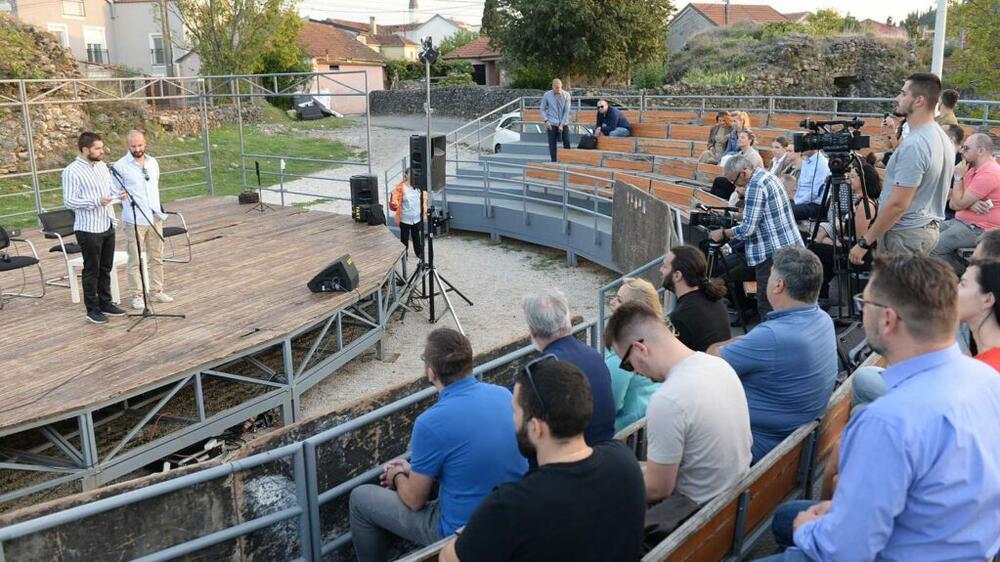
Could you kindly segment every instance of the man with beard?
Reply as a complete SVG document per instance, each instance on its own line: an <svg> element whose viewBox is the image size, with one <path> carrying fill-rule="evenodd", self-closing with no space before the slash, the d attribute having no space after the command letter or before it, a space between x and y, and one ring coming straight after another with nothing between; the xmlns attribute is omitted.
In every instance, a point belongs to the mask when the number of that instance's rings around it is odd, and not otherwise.
<svg viewBox="0 0 1000 562"><path fill-rule="evenodd" d="M989 560L998 553L1000 521L1000 434L993 423L1000 418L1000 378L991 366L962 354L954 340L958 321L956 274L946 263L934 257L893 254L876 257L871 280L856 300L863 309L864 329L870 346L887 360L889 368L883 373L888 392L850 420L841 439L838 482L832 501L785 503L774 516L773 530L778 543L797 547L767 560Z"/></svg>
<svg viewBox="0 0 1000 562"><path fill-rule="evenodd" d="M104 146L101 136L92 132L83 132L78 139L79 156L62 171L62 185L64 206L75 211L74 232L83 257L82 290L87 320L96 324L106 324L108 316L121 316L126 313L112 302L110 274L114 264L115 230L116 221L113 206L120 198L115 191L107 165L103 162Z"/></svg>
<svg viewBox="0 0 1000 562"><path fill-rule="evenodd" d="M944 130L934 121L934 113L941 90L941 82L938 76L930 73L915 73L907 79L896 99L897 104L896 113L905 116L909 125L909 133L889 159L878 207L878 216L858 242L850 251L849 258L852 263L861 265L866 255L877 241L880 251L895 253L904 252L926 255L935 247L939 233L939 224L943 221L954 167L955 149Z"/></svg>
<svg viewBox="0 0 1000 562"><path fill-rule="evenodd" d="M581 562L632 561L639 559L643 533L644 500L642 474L633 453L619 442L611 441L589 446L582 435L592 413L590 386L581 371L571 364L545 355L526 365L516 376L513 393L513 415L519 447L523 455L537 458L539 466L519 481L502 484L483 501L457 539L447 544L440 555L442 561L572 560Z"/></svg>
<svg viewBox="0 0 1000 562"><path fill-rule="evenodd" d="M497 485L519 479L527 469L527 462L517 449L510 390L499 386L480 382L473 375L473 353L468 338L455 330L442 328L432 331L427 338L423 355L427 379L440 393L438 401L417 417L411 434L411 461L396 460L386 464L379 486L370 484L357 487L351 493L349 505L351 533L358 561L387 561L389 534L395 535L422 546L430 544L453 533L467 522L480 503ZM436 482L438 486L437 501L430 500Z"/></svg>
<svg viewBox="0 0 1000 562"><path fill-rule="evenodd" d="M703 253L697 248L688 245L674 246L666 253L660 270L663 278L663 288L677 295L677 304L669 315L670 321L676 330L678 339L685 345L695 351L706 351L710 345L730 339L731 333L729 319L725 304L722 299L725 293L725 287L719 279L713 280L708 279L707 262Z"/></svg>
<svg viewBox="0 0 1000 562"><path fill-rule="evenodd" d="M122 216L128 248L129 259L127 268L131 291L133 295L131 306L136 309L144 309L137 244L141 244L142 253L149 267L149 276L146 280L151 300L161 303L168 303L174 300L163 291L163 222L167 217L161 207L158 188L160 172L157 160L145 153L146 141L143 133L137 130L130 130L126 137L128 153L114 164L114 169L119 175L140 212L134 215L131 203L123 206Z"/></svg>

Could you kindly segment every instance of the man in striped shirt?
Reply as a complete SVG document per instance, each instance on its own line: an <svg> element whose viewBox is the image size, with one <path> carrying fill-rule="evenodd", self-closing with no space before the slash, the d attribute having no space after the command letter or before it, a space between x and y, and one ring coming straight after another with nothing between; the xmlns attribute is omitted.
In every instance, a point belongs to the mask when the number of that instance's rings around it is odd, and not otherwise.
<svg viewBox="0 0 1000 562"><path fill-rule="evenodd" d="M739 189L745 188L746 205L741 223L733 228L712 231L709 235L712 240L720 242L727 238L746 239L746 261L748 266L754 269L757 286L757 304L761 321L772 308L767 298L767 284L770 274L773 254L781 247L792 245L804 245L796 224L791 204L780 179L762 168L757 168L743 156L737 155L727 160L723 173Z"/></svg>
<svg viewBox="0 0 1000 562"><path fill-rule="evenodd" d="M111 301L110 276L114 261L116 220L113 205L121 199L116 193L107 165L103 162L104 146L100 135L90 132L83 132L78 139L79 156L62 171L62 182L64 205L75 211L74 231L83 257L82 287L88 322L99 324L107 323L107 316L121 316L126 313Z"/></svg>

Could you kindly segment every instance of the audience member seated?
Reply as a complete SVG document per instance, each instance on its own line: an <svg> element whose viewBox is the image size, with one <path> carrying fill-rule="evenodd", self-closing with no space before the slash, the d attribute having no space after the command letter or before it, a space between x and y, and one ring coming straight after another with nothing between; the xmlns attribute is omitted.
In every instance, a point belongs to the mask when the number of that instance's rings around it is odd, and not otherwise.
<svg viewBox="0 0 1000 562"><path fill-rule="evenodd" d="M545 289L526 296L521 304L533 343L540 352L553 355L560 360L569 362L581 370L589 381L593 400L593 413L584 434L587 443L591 445L614 438L615 407L610 375L601 354L572 335L570 309L565 295L559 289Z"/></svg>
<svg viewBox="0 0 1000 562"><path fill-rule="evenodd" d="M440 556L442 562L468 561L557 560L588 561L639 560L645 508L641 470L632 452L619 442L611 441L591 446L586 443L583 432L590 419L592 401L589 384L583 374L572 364L544 356L521 369L515 380L513 405L518 445L525 456L537 457L539 466L520 480L499 485L481 504L457 539L446 544Z"/></svg>
<svg viewBox="0 0 1000 562"><path fill-rule="evenodd" d="M732 155L740 152L740 147L738 141L738 133L742 131L752 132L751 122L749 114L745 112L736 112L733 116L734 124L729 136L723 156L728 155Z"/></svg>
<svg viewBox="0 0 1000 562"><path fill-rule="evenodd" d="M735 483L747 473L750 464L752 439L746 396L735 372L725 361L690 349L678 340L653 310L639 302L630 302L620 306L607 322L604 342L622 358L622 367L663 383L650 400L647 412L647 460L644 477L647 503L658 503L647 513L646 526L656 536L667 534L701 506Z"/></svg>
<svg viewBox="0 0 1000 562"><path fill-rule="evenodd" d="M837 485L831 502L788 502L775 513L773 528L778 543L796 547L767 560L802 561L846 560L987 560L997 554L997 531L1000 527L1000 434L989 420L1000 420L1000 378L992 367L962 355L954 340L958 321L955 273L941 260L924 255L877 255L872 277L863 294L864 325L869 344L892 365L884 372L889 391L849 421L842 437Z"/></svg>
<svg viewBox="0 0 1000 562"><path fill-rule="evenodd" d="M725 152L726 148L733 125L732 118L728 111L718 111L716 118L716 123L710 129L707 141L707 149L700 157L698 161L713 164L717 164Z"/></svg>
<svg viewBox="0 0 1000 562"><path fill-rule="evenodd" d="M817 257L804 247L790 246L776 251L766 296L775 310L745 336L711 346L708 353L720 356L732 366L742 381L749 406L751 429L753 436L753 462L757 462L797 428L819 417L825 409L833 390L838 370L837 343L833 320L816 304L822 280L822 267Z"/></svg>
<svg viewBox="0 0 1000 562"><path fill-rule="evenodd" d="M793 211L796 220L808 220L819 217L826 180L830 173L826 156L820 151L806 151L804 153L795 193Z"/></svg>
<svg viewBox="0 0 1000 562"><path fill-rule="evenodd" d="M384 562L387 558L387 542L390 533L420 545L427 545L446 537L465 524L480 503L497 485L519 479L527 471L527 461L519 452L515 436L510 391L503 387L480 382L472 376L473 356L471 345L464 335L454 330L443 328L432 331L427 337L423 356L427 380L441 393L438 401L415 419L411 440L412 461L393 461L386 465L380 481L381 485L361 485L351 492L349 505L351 534L358 560ZM431 496L435 483L439 485L438 500L432 501Z"/></svg>
<svg viewBox="0 0 1000 562"><path fill-rule="evenodd" d="M711 344L729 339L731 335L729 319L725 303L722 299L726 291L724 284L718 279L712 280L708 278L707 261L701 250L689 245L674 246L666 254L660 271L663 277L663 287L677 296L677 302L670 314L670 320L681 343L695 351L706 351Z"/></svg>
<svg viewBox="0 0 1000 562"><path fill-rule="evenodd" d="M611 375L612 389L616 408L615 425L616 433L627 427L645 416L649 399L660 385L647 378L620 368L621 360L613 351L607 350L605 354L605 363ZM664 317L659 293L651 283L642 279L626 277L610 304L612 313L624 302L642 302L655 311L660 318Z"/></svg>
<svg viewBox="0 0 1000 562"><path fill-rule="evenodd" d="M968 137L961 146L966 161L955 167L955 180L949 200L951 208L956 211L955 218L941 222L938 241L931 254L949 262L957 273L961 273L966 263L956 254L959 249L973 247L977 239L983 232L1000 227L1000 167L992 156L993 142L987 134L977 133Z"/></svg>
<svg viewBox="0 0 1000 562"><path fill-rule="evenodd" d="M737 132L737 137L738 151L724 156L720 161L720 166L725 166L726 161L733 157L741 155L753 164L755 169L764 167L762 158L758 152L753 146L755 143L755 137L752 132L746 130Z"/></svg>
<svg viewBox="0 0 1000 562"><path fill-rule="evenodd" d="M893 116L889 116L884 118L881 124L880 135L886 142L889 148L885 152L881 153L879 161L879 167L885 167L895 150L902 142L909 133L909 126L905 116L901 117L898 124Z"/></svg>
<svg viewBox="0 0 1000 562"><path fill-rule="evenodd" d="M958 292L958 302L959 320L970 329L974 345L973 353L975 357L1000 371L1000 300L1000 261L991 260L987 261L973 261L965 271L959 283Z"/></svg>
<svg viewBox="0 0 1000 562"><path fill-rule="evenodd" d="M779 136L771 143L772 155L771 165L769 171L774 175L780 178L787 175L798 177L801 164L800 160L794 157L794 150L789 140L783 136Z"/></svg>
<svg viewBox="0 0 1000 562"><path fill-rule="evenodd" d="M606 99L599 99L597 106L597 114L595 128L595 136L599 137L603 135L605 136L619 138L630 136L632 127L622 111L610 105Z"/></svg>
<svg viewBox="0 0 1000 562"><path fill-rule="evenodd" d="M947 135L954 145L956 150L955 163L957 166L963 159L961 146L965 138L965 130L959 125L947 125L945 128Z"/></svg>
<svg viewBox="0 0 1000 562"><path fill-rule="evenodd" d="M952 89L948 89L941 92L941 96L938 108L939 112L935 119L938 124L943 127L948 127L949 125L960 126L955 112L959 99L960 93L956 90Z"/></svg>

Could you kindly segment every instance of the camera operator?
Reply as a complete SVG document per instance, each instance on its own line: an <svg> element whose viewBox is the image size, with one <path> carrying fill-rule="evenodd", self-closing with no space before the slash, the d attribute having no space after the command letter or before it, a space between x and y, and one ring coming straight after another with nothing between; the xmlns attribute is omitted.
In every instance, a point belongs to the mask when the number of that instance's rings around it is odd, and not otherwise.
<svg viewBox="0 0 1000 562"><path fill-rule="evenodd" d="M928 254L935 246L939 233L939 223L943 221L953 167L954 148L944 131L934 121L934 112L941 90L940 78L930 73L915 73L908 78L896 99L897 104L896 113L906 116L910 130L889 160L882 192L879 201L879 214L866 233L850 251L849 258L852 263L861 264L877 239L882 252Z"/></svg>
<svg viewBox="0 0 1000 562"><path fill-rule="evenodd" d="M746 241L746 259L748 267L753 267L757 286L757 303L759 316L762 320L771 309L766 290L774 253L781 247L792 245L803 245L794 217L791 204L780 180L763 168L755 168L753 164L740 154L728 160L724 168L724 174L738 188L745 188L745 206L742 222L733 228L714 230L709 233L710 240L721 242L728 238Z"/></svg>

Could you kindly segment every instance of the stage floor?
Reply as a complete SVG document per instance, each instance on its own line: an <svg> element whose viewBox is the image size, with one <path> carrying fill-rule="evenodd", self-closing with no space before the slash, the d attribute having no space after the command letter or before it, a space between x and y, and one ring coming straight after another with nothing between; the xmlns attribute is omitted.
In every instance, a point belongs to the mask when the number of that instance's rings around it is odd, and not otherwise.
<svg viewBox="0 0 1000 562"><path fill-rule="evenodd" d="M236 203L235 198L204 197L170 204L167 209L183 213L191 233L194 260L188 264L165 263L165 289L176 301L155 306L158 313L185 313L186 319L148 319L130 333L125 333L133 318L112 318L106 326L87 323L83 303L71 303L69 289L50 286L43 300L12 299L0 313L4 328L0 349L0 436L100 408L252 350L278 343L378 289L402 254L403 247L387 228L358 224L349 217L304 209L278 207L262 215ZM350 293L312 294L305 283L331 261L350 252L359 271L360 288ZM24 235L36 245L47 279L67 273L61 253L48 251L55 241L44 239L37 229L25 229ZM130 304L125 268L118 269L124 307ZM6 273L3 286L8 291L17 279L17 274ZM177 253L184 255L183 237L174 237ZM125 250L124 235L119 228L117 250ZM29 271L29 291L37 287L37 281Z"/></svg>

